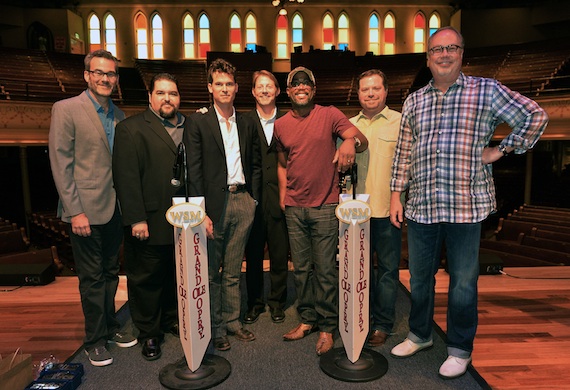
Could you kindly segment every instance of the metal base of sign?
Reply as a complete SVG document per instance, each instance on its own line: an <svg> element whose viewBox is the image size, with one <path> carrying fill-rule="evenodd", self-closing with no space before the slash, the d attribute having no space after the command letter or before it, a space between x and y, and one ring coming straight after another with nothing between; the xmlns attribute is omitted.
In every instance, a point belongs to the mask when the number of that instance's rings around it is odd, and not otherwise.
<svg viewBox="0 0 570 390"><path fill-rule="evenodd" d="M331 377L338 380L348 382L368 382L379 378L386 374L388 367L388 362L386 358L377 352L367 348L363 349L358 360L354 364L348 359L344 348L336 348L321 356L320 361L320 367L322 371Z"/></svg>
<svg viewBox="0 0 570 390"><path fill-rule="evenodd" d="M184 357L177 361L164 367L159 374L159 380L162 385L169 389L188 389L192 390L199 389L207 389L215 386L227 379L231 372L231 364L224 358L216 355L206 354L203 359L199 368L194 373L190 370Z"/></svg>

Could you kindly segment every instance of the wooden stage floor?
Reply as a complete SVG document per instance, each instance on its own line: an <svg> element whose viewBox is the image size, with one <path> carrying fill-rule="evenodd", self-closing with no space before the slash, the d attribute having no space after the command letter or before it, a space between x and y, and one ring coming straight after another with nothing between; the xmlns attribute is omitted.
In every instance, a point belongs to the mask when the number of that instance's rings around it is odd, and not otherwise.
<svg viewBox="0 0 570 390"><path fill-rule="evenodd" d="M503 275L482 275L479 280L479 324L472 364L493 389L568 389L570 380L570 267L558 267L504 268L506 273L521 277L515 278ZM82 344L83 332L83 321L76 277L57 277L56 281L44 286L0 287L0 355L5 356L20 346L24 353L31 353L35 364L52 354L62 362L73 354ZM448 276L443 269L437 275L435 321L445 331ZM121 276L116 302L117 310L127 300L125 276ZM409 274L407 270L400 270L400 279L404 286L409 287Z"/></svg>

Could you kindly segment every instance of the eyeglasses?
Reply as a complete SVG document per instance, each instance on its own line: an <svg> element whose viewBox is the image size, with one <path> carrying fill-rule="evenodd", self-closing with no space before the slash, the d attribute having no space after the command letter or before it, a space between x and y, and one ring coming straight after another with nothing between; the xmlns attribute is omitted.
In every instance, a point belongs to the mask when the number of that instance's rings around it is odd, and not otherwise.
<svg viewBox="0 0 570 390"><path fill-rule="evenodd" d="M88 72L92 74L95 77L93 78L100 79L104 77L102 76L108 76L106 77L110 80L113 80L117 78L118 76L119 75L115 72L101 72L103 71L96 69L98 70L88 70Z"/></svg>
<svg viewBox="0 0 570 390"><path fill-rule="evenodd" d="M311 80L293 80L295 81L291 81L290 86L293 87L297 87L301 85L305 85L311 87L315 86Z"/></svg>
<svg viewBox="0 0 570 390"><path fill-rule="evenodd" d="M444 50L448 50L446 51L451 54L458 52L460 49L464 48L458 45L452 44L451 45L443 46L435 46L428 50L430 54L442 54Z"/></svg>

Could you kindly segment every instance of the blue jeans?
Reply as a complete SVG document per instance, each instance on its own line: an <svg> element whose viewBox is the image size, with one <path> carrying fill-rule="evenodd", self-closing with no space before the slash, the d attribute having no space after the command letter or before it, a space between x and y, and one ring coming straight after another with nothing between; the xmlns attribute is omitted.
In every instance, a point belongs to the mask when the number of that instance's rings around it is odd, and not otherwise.
<svg viewBox="0 0 570 390"><path fill-rule="evenodd" d="M399 278L399 266L401 254L401 230L392 225L388 217L386 218L372 218L370 221L370 240L371 272L370 309L372 320L371 331L378 330L390 334L392 330L395 319L395 306L396 302ZM374 270L372 259L375 251L377 255L378 269Z"/></svg>
<svg viewBox="0 0 570 390"><path fill-rule="evenodd" d="M434 310L435 276L439 268L441 248L444 241L446 246L448 270L450 277L448 296L447 325L447 345L448 355L464 358L470 357L478 321L477 304L477 284L479 272L478 258L481 230L481 223L465 224L440 223L434 224L419 224L408 220L409 266L412 304L409 320L410 331L408 338L415 342L425 342L432 339L432 327Z"/></svg>
<svg viewBox="0 0 570 390"><path fill-rule="evenodd" d="M295 283L298 301L297 310L303 324L318 325L321 331L332 333L338 328L338 271L336 267L339 222L335 215L336 204L329 204L318 207L287 207L285 212L290 243L291 257L294 267Z"/></svg>

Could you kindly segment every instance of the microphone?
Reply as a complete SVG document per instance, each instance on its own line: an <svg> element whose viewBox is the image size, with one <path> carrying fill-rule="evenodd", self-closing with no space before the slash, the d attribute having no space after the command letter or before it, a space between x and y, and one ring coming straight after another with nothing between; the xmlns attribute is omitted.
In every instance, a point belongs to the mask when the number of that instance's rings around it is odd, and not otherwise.
<svg viewBox="0 0 570 390"><path fill-rule="evenodd" d="M185 150L184 143L180 142L178 146L177 156L176 156L173 167L173 177L170 182L172 186L177 187L177 188L181 186L181 180L180 180L182 172L183 165L185 164Z"/></svg>

